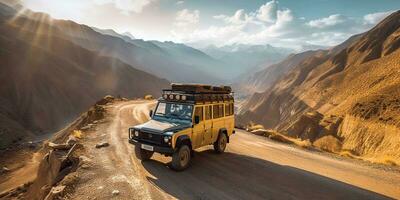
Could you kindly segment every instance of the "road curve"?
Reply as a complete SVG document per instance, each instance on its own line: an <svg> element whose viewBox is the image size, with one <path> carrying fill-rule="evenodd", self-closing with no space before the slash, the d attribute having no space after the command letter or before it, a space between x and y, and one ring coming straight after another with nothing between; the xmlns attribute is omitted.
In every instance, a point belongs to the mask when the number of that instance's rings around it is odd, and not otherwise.
<svg viewBox="0 0 400 200"><path fill-rule="evenodd" d="M110 149L104 150L104 154L93 156L94 160L101 160L101 167L109 170L115 179L129 183L125 185L118 185L121 192L119 199L272 199L400 199L400 172L392 170L384 170L364 165L346 159L342 160L326 154L307 151L273 141L238 130L231 138L226 152L220 155L213 153L211 146L196 150L195 156L192 161L192 166L183 172L175 172L169 169L170 158L155 153L151 161L140 162L134 155L134 147L128 143L127 128L147 120L148 109L155 105L154 102L144 101L132 101L111 107L110 123L105 124L103 128L99 126L99 131L105 131L106 137L110 142ZM99 176L94 178L90 184L100 184L106 182L109 178ZM92 194L101 198L108 198L97 191ZM77 192L85 193L85 189L77 187ZM96 188L98 186L80 186L90 188ZM97 173L107 174L106 170ZM107 185L112 185L115 181L111 181ZM99 151L92 150L93 155Z"/></svg>

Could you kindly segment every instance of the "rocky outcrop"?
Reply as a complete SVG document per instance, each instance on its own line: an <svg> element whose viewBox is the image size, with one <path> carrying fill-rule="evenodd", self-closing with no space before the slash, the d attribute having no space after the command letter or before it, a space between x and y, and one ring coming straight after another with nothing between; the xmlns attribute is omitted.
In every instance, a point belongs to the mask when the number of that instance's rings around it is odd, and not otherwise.
<svg viewBox="0 0 400 200"><path fill-rule="evenodd" d="M366 120L362 118L350 115L346 115L344 119L341 127L338 134L343 140L343 149L351 150L357 155L361 155L367 158L374 159L372 160L390 159L399 163L400 159L400 128L397 126L388 124L380 121L370 120Z"/></svg>
<svg viewBox="0 0 400 200"><path fill-rule="evenodd" d="M77 147L75 144L72 148L67 151L52 150L47 154L45 156L41 162L38 169L37 177L33 183L30 187L26 195L27 199L38 200L45 199L49 195L50 191L54 191L53 186L60 187L55 185L59 182L69 173L73 171L78 167L79 161L78 157L73 157L72 154Z"/></svg>
<svg viewBox="0 0 400 200"><path fill-rule="evenodd" d="M319 125L320 120L323 118L323 115L317 112L308 112L302 116L287 128L284 132L286 132L289 136L297 138L300 138L304 140L307 139L311 139L309 140L314 141L319 134L322 128Z"/></svg>
<svg viewBox="0 0 400 200"><path fill-rule="evenodd" d="M337 135L338 129L342 121L342 118L334 115L326 116L326 117L320 113L315 111L313 112L308 112L303 115L297 120L293 123L288 126L288 128L284 129L283 132L292 137L299 138L303 140L309 140L312 142L322 137L330 135L336 137Z"/></svg>

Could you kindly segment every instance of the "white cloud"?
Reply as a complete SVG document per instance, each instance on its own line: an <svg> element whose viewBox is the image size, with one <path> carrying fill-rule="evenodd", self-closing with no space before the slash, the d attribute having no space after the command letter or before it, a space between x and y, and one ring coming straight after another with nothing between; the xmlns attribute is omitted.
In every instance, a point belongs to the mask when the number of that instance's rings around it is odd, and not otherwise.
<svg viewBox="0 0 400 200"><path fill-rule="evenodd" d="M85 24L102 28L111 28L120 32L130 31L135 37L150 40L170 40L188 43L199 46L213 44L219 46L235 43L252 44L263 44L267 43L277 46L300 48L306 46L336 45L352 35L366 31L394 11L372 13L359 17L351 17L339 14L330 15L311 20L300 16L296 16L290 8L284 8L276 1L269 1L250 11L239 8L231 13L222 13L209 18L208 13L204 11L205 19L200 19L200 11L192 9L183 9L187 2L183 0L173 0L174 6L163 7L160 0L89 0L85 1L79 0L22 0L24 5L36 11L45 12L58 19L70 19Z"/></svg>
<svg viewBox="0 0 400 200"><path fill-rule="evenodd" d="M184 27L196 25L198 24L200 15L200 11L198 10L191 11L187 9L184 9L177 12L174 25L178 26L179 27Z"/></svg>
<svg viewBox="0 0 400 200"><path fill-rule="evenodd" d="M272 23L277 19L278 3L277 1L270 1L260 7L258 11L256 16L259 20Z"/></svg>
<svg viewBox="0 0 400 200"><path fill-rule="evenodd" d="M203 29L196 29L189 32L183 32L180 30L174 30L170 32L177 38L182 42L191 43L195 43L203 45L208 44L214 44L220 46L235 43L252 43L257 44L275 41L275 42L285 35L290 34L294 31L295 26L293 23L295 19L291 10L286 8L282 9L278 9L276 1L270 1L260 7L260 8L253 12L246 12L242 9L237 10L232 16L224 15L219 15L213 16L214 19L223 21L225 24L221 26L213 26Z"/></svg>
<svg viewBox="0 0 400 200"><path fill-rule="evenodd" d="M154 0L93 0L93 2L99 5L110 4L112 4L123 13L123 14L128 15L132 12L137 13L141 13L145 7L150 5L152 3L156 1Z"/></svg>
<svg viewBox="0 0 400 200"><path fill-rule="evenodd" d="M252 44L273 44L271 45L293 48L299 50L306 48L318 48L322 46L333 46L342 42L351 36L368 30L391 12L373 13L360 18L349 17L341 14L336 14L309 21L303 17L296 17L289 8L280 8L277 1L271 1L260 6L257 10L247 12L241 8L230 15L223 14L213 16L214 19L224 22L222 25L215 25L200 29L199 28L188 31L175 30L171 31L173 37L182 42L188 43L194 46L203 47L211 44L219 46L227 45L235 43Z"/></svg>
<svg viewBox="0 0 400 200"><path fill-rule="evenodd" d="M323 28L330 27L345 23L348 19L345 17L339 14L333 14L335 15L331 15L325 18L318 19L309 21L307 24L308 26L318 28Z"/></svg>
<svg viewBox="0 0 400 200"><path fill-rule="evenodd" d="M214 16L213 17L213 18L222 20L227 23L230 24L230 23L235 24L239 24L243 23L248 19L248 15L245 13L243 9L240 9L235 12L233 16L220 15Z"/></svg>
<svg viewBox="0 0 400 200"><path fill-rule="evenodd" d="M370 24L374 25L389 15L395 11L389 11L387 12L380 12L368 14L363 17L364 23L366 24Z"/></svg>

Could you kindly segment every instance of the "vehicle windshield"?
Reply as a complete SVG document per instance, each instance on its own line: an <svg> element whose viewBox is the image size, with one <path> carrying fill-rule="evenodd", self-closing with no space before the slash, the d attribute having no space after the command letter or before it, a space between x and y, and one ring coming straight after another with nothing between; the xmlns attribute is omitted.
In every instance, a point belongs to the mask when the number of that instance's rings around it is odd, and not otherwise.
<svg viewBox="0 0 400 200"><path fill-rule="evenodd" d="M183 120L191 122L192 121L192 117L193 105L176 103L170 102L164 103L166 102L159 102L156 110L154 116L156 118L163 118L174 119Z"/></svg>

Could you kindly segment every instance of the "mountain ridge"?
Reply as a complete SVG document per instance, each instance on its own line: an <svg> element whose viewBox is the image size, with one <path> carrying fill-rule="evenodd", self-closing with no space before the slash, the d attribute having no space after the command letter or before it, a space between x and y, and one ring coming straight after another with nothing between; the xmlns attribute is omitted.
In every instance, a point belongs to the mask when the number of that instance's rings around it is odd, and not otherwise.
<svg viewBox="0 0 400 200"><path fill-rule="evenodd" d="M332 135L342 144L342 148L350 149L360 155L373 158L381 157L387 155L399 161L400 157L395 149L399 144L395 142L400 136L395 134L400 132L398 115L400 106L398 102L400 83L399 64L398 60L400 56L399 46L400 20L400 10L393 13L369 31L351 38L346 42L330 50L321 51L308 57L290 70L271 87L264 92L256 95L247 102L238 118L239 123L243 125L250 122L259 123L269 128L273 128L294 137L309 139L313 142L327 135ZM383 131L375 127L392 126L390 130ZM381 144L380 141L384 141L385 145ZM384 145L388 150L384 150Z"/></svg>
<svg viewBox="0 0 400 200"><path fill-rule="evenodd" d="M119 95L131 98L136 97L141 97L147 94L158 95L161 88L168 86L169 82L144 72L140 71L117 59L103 56L96 52L85 49L73 43L59 30L44 23L39 23L23 16L15 17L11 13L0 16L0 28L1 32L0 43L2 47L0 52L3 65L1 69L0 103L0 131L1 139L0 149L14 142L30 139L42 134L53 132L62 127L100 98L108 94L117 96ZM0 3L1 10L13 10ZM142 85L133 84L137 82L147 82Z"/></svg>

